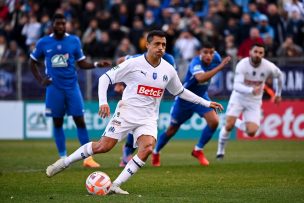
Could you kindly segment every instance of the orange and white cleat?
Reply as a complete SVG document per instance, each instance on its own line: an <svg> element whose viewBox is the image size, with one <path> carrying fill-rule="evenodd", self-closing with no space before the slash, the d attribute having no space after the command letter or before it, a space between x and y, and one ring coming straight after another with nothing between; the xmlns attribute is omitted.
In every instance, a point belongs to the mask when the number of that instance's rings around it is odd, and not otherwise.
<svg viewBox="0 0 304 203"><path fill-rule="evenodd" d="M200 165L207 166L209 165L209 162L206 158L203 152L204 151L198 150L193 150L192 152L192 156L198 159L200 164Z"/></svg>
<svg viewBox="0 0 304 203"><path fill-rule="evenodd" d="M83 161L83 166L89 168L99 168L100 166L100 164L95 161L94 160L92 156L91 156L87 158Z"/></svg>
<svg viewBox="0 0 304 203"><path fill-rule="evenodd" d="M152 159L151 157L152 165L152 166L157 167L159 167L161 165L160 160L160 154L158 153L152 153Z"/></svg>

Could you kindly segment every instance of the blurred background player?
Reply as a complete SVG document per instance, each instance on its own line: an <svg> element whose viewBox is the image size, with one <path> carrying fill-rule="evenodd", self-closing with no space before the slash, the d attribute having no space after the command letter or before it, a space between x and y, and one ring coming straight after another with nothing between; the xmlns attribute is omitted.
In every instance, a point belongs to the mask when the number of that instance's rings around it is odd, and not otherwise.
<svg viewBox="0 0 304 203"><path fill-rule="evenodd" d="M138 152L127 164L120 174L114 181L110 189L110 193L126 195L130 193L121 189L120 186L132 177L139 169L143 167L150 154L151 154L157 138L157 122L159 114L159 107L165 88L172 94L192 102L198 104L220 110L224 109L220 103L208 101L200 97L183 87L175 70L169 63L162 59L166 46L166 35L163 31L155 30L148 34L146 46L147 48L147 53L138 57L128 60L122 63L108 71L99 78L99 87L98 91L99 99L99 114L102 118L110 116L110 109L107 100L107 90L110 83L124 82L126 87L123 93L122 99L117 105L116 109L103 134L98 142L90 142L82 146L69 156L64 159L60 159L46 168L47 177L51 177L67 168L71 164L87 157L93 154L101 153L105 153L109 151L130 132L134 132L134 141L138 146Z"/></svg>
<svg viewBox="0 0 304 203"><path fill-rule="evenodd" d="M186 122L195 113L199 114L199 116L204 117L207 123L206 127L203 130L199 140L192 152L192 156L198 159L200 164L205 166L209 165L209 162L204 155L203 150L204 146L208 143L217 128L219 121L218 117L214 109L191 103L178 97L177 96L171 110L171 121L170 125L166 131L160 135L152 155L152 166L160 166L160 151L176 133L182 124ZM203 45L199 56L194 57L190 63L184 84L184 87L205 99L210 101L207 90L210 83L210 79L218 72L222 70L231 58L227 56L222 62L220 55L215 50L213 45L206 42Z"/></svg>
<svg viewBox="0 0 304 203"><path fill-rule="evenodd" d="M123 147L122 152L122 156L121 161L119 165L121 167L125 167L125 166L132 157L132 154L135 152L136 148L134 147L134 143L133 134L131 133L129 133L126 139L126 142ZM168 62L170 64L176 69L176 64L174 58L171 54L165 53L162 58ZM131 56L129 55L122 57L117 60L116 64L119 64L126 60L140 56L141 54L137 54ZM118 93L122 94L123 91L125 87L126 86L122 83L117 83L116 85L115 83L114 91L118 92Z"/></svg>
<svg viewBox="0 0 304 203"><path fill-rule="evenodd" d="M111 64L106 61L95 62L95 65L86 61L82 50L80 41L77 36L66 33L65 27L66 21L64 15L58 13L54 15L52 23L53 33L40 39L37 43L35 48L31 54L30 64L32 72L36 79L41 85L46 86L46 116L52 117L54 126L53 131L57 149L61 158L63 158L67 156L65 137L63 129L63 118L66 113L73 116L73 119L77 127L77 133L80 144L83 145L89 142L89 138L84 119L84 107L82 95L79 87L75 62L77 62L78 66L83 69L91 69L100 66L106 66ZM91 158L93 157L88 157L83 164L86 167L90 167L95 168L101 166ZM39 70L40 64L38 60L44 56L45 66L45 77L41 75Z"/></svg>
<svg viewBox="0 0 304 203"><path fill-rule="evenodd" d="M234 126L243 131L248 135L252 137L255 135L259 127L261 118L261 109L263 90L266 80L270 77L274 78L275 93L274 102L278 104L281 100L282 82L282 74L279 68L274 64L266 59L263 58L265 54L265 48L263 44L256 43L251 47L249 56L241 60L236 66L233 90L229 100L226 112L226 124L221 129L218 141L217 159L223 159L225 152L225 145L229 138L229 135ZM238 118L242 112L243 120Z"/></svg>

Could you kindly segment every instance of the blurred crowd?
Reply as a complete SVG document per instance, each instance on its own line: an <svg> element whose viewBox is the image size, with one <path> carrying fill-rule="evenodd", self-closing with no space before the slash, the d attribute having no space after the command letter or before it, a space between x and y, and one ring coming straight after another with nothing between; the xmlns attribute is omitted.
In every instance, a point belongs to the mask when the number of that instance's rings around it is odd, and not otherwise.
<svg viewBox="0 0 304 203"><path fill-rule="evenodd" d="M67 18L67 32L80 36L86 56L94 58L105 58L116 59L122 56L145 52L145 37L147 32L153 29L161 29L167 33L167 52L171 54L176 58L188 61L192 59L199 49L200 45L206 41L212 42L220 54L227 55L237 58L242 58L248 56L249 48L253 42L263 42L267 50L267 57L296 57L303 56L304 40L304 4L302 0L168 0L68 0L0 0L0 63L17 58L27 59L37 40L41 37L51 33L51 18L55 12L62 12Z"/></svg>

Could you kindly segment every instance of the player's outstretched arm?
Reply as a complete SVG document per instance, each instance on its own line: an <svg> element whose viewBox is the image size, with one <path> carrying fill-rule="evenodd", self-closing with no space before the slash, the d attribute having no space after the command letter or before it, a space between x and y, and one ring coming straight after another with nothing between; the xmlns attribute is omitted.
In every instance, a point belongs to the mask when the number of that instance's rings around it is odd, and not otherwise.
<svg viewBox="0 0 304 203"><path fill-rule="evenodd" d="M211 70L206 72L203 72L195 74L195 77L198 82L203 83L211 79L216 73L220 71L230 62L231 58L230 56L226 57L225 57L219 65Z"/></svg>
<svg viewBox="0 0 304 203"><path fill-rule="evenodd" d="M98 90L99 104L99 108L98 113L102 118L109 117L110 115L110 110L109 106L107 102L107 93L108 87L110 83L110 81L108 76L105 72L99 79Z"/></svg>
<svg viewBox="0 0 304 203"><path fill-rule="evenodd" d="M88 69L99 68L110 67L112 65L111 61L107 60L101 60L97 62L91 63L90 63L85 60L82 60L77 62L78 66L82 69Z"/></svg>
<svg viewBox="0 0 304 203"><path fill-rule="evenodd" d="M216 102L210 101L208 101L198 96L190 91L186 89L184 89L184 91L180 94L178 96L183 99L190 102L197 104L215 109L216 112L221 111L225 110L224 109L222 105Z"/></svg>
<svg viewBox="0 0 304 203"><path fill-rule="evenodd" d="M46 86L50 84L52 82L51 78L47 77L43 77L40 72L39 69L39 62L34 60L31 57L30 59L30 63L31 71L35 78L42 86Z"/></svg>

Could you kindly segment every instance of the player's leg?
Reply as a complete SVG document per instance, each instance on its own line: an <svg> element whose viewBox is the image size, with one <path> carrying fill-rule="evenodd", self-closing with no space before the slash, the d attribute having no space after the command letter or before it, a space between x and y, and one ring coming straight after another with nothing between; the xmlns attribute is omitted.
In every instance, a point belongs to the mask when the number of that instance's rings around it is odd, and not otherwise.
<svg viewBox="0 0 304 203"><path fill-rule="evenodd" d="M205 156L203 152L203 149L205 145L209 142L217 128L219 121L218 117L216 113L213 109L205 108L207 112L203 114L203 116L205 119L207 123L206 127L203 130L199 140L192 152L192 155L198 159L201 165L206 166L210 165L209 164L209 162Z"/></svg>
<svg viewBox="0 0 304 203"><path fill-rule="evenodd" d="M225 148L230 136L230 132L231 132L235 124L237 117L233 116L228 116L227 114L226 118L226 122L225 126L222 127L219 134L218 142L217 159L223 159L225 152Z"/></svg>
<svg viewBox="0 0 304 203"><path fill-rule="evenodd" d="M53 121L53 128L54 138L57 148L60 157L63 158L67 156L66 143L65 136L63 128L63 117L65 113L64 100L64 92L59 89L58 89L53 85L49 85L46 89L46 97L45 101L46 103L46 116L52 117Z"/></svg>
<svg viewBox="0 0 304 203"><path fill-rule="evenodd" d="M153 136L147 135L140 135L137 140L138 148L138 152L127 164L123 170L117 178L113 181L113 186L112 184L111 191L112 193L125 194L130 194L126 191L123 191L120 187L120 186L135 174L140 168L144 166L145 162L151 153L152 153L153 147L155 144L155 139Z"/></svg>
<svg viewBox="0 0 304 203"><path fill-rule="evenodd" d="M95 154L101 153L105 153L109 151L115 146L118 141L119 140L109 137L104 136L97 142L90 142L81 146L77 150L67 157L66 158L57 160L55 163L47 167L46 171L47 177L51 177L58 173L62 171L73 163L83 159L85 159Z"/></svg>
<svg viewBox="0 0 304 203"><path fill-rule="evenodd" d="M229 139L230 133L232 130L235 124L237 119L244 110L245 109L244 105L240 102L236 102L236 101L230 99L227 107L226 116L226 122L225 126L222 127L219 134L218 142L217 159L223 159L225 152L225 148L227 143Z"/></svg>
<svg viewBox="0 0 304 203"><path fill-rule="evenodd" d="M121 161L119 165L121 167L125 167L125 166L132 157L132 155L135 151L137 149L133 147L133 141L134 143L133 134L129 133L127 137L126 142L123 147L122 152L122 156Z"/></svg>
<svg viewBox="0 0 304 203"><path fill-rule="evenodd" d="M84 114L84 105L82 96L80 90L79 86L77 85L74 89L70 90L66 90L66 103L67 113L68 115L72 115L77 128L77 133L78 139L81 145L83 145L89 142L89 137L85 122L83 112ZM85 167L93 168L97 168L101 166L98 163L94 161L92 157L88 157L88 158L84 160L83 165Z"/></svg>
<svg viewBox="0 0 304 203"><path fill-rule="evenodd" d="M193 115L193 111L189 107L179 100L176 100L172 107L171 112L171 120L170 125L166 131L161 134L158 138L155 148L154 148L151 160L152 161L152 165L157 167L161 165L160 158L160 151L169 141L176 133L180 127L180 125L186 121Z"/></svg>
<svg viewBox="0 0 304 203"><path fill-rule="evenodd" d="M246 134L251 137L255 136L259 128L261 117L261 108L259 103L253 103L246 105L248 106L246 110L245 110L243 114L245 125L246 123Z"/></svg>

